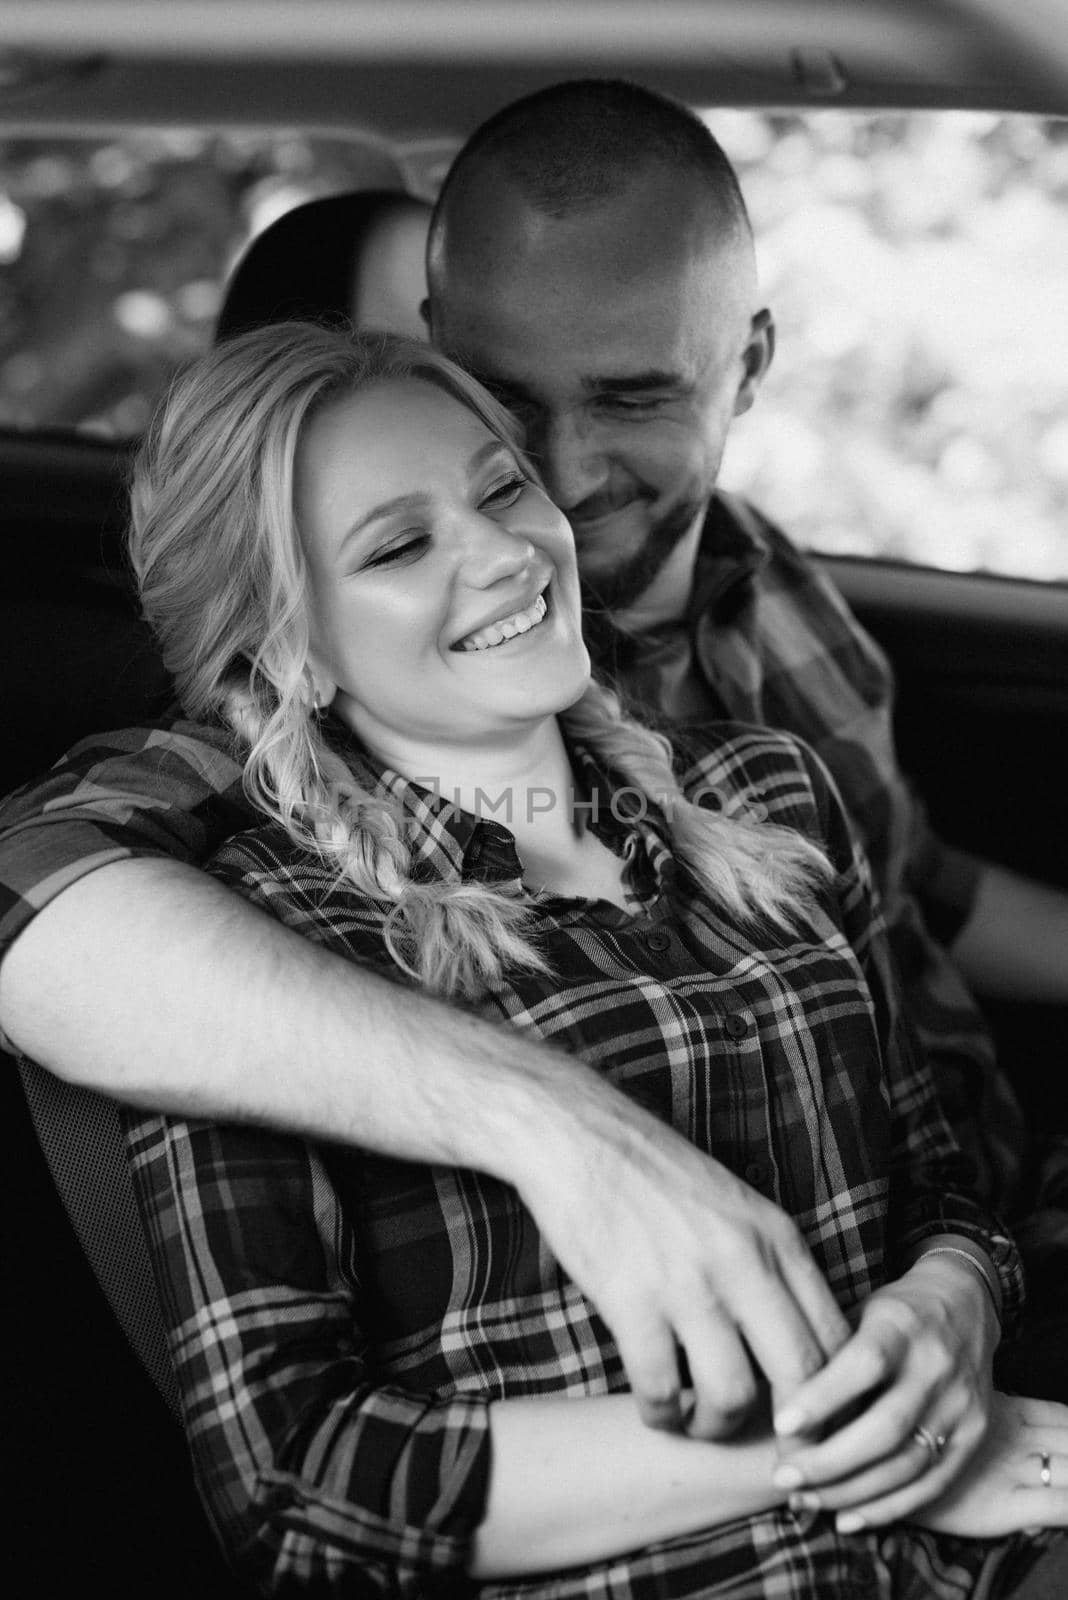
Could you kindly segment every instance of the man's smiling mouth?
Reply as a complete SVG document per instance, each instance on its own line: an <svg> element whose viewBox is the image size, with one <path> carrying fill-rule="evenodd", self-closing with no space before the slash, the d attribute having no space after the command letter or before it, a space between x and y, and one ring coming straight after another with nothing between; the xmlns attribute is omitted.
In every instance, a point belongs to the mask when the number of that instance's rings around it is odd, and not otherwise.
<svg viewBox="0 0 1068 1600"><path fill-rule="evenodd" d="M458 651L469 653L491 649L511 639L528 632L540 625L547 613L548 607L544 592L527 607L474 632L466 636L451 648Z"/></svg>

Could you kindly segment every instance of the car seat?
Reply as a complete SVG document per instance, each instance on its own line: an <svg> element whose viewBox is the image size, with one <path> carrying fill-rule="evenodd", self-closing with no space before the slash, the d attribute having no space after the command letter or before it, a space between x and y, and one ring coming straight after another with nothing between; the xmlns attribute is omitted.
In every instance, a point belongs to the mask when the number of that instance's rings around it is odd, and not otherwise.
<svg viewBox="0 0 1068 1600"><path fill-rule="evenodd" d="M350 323L423 337L426 332L418 311L425 294L425 240L432 208L428 202L401 190L374 189L351 192L309 201L289 210L253 239L233 270L216 326L216 343L252 328L289 319Z"/></svg>

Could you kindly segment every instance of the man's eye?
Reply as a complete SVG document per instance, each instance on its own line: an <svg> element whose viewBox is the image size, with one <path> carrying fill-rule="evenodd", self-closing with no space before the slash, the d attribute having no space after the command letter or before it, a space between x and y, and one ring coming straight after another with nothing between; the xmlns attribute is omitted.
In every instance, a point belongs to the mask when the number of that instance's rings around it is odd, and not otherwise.
<svg viewBox="0 0 1068 1600"><path fill-rule="evenodd" d="M668 396L642 396L606 395L601 397L599 403L602 409L617 415L635 417L653 416L668 403Z"/></svg>
<svg viewBox="0 0 1068 1600"><path fill-rule="evenodd" d="M368 567L376 567L390 564L414 557L421 552L428 542L428 537L425 533L414 532L409 534L402 535L388 545L374 552L364 564Z"/></svg>
<svg viewBox="0 0 1068 1600"><path fill-rule="evenodd" d="M515 474L493 486L480 499L480 508L486 507L493 508L508 507L515 504L530 480L519 474Z"/></svg>

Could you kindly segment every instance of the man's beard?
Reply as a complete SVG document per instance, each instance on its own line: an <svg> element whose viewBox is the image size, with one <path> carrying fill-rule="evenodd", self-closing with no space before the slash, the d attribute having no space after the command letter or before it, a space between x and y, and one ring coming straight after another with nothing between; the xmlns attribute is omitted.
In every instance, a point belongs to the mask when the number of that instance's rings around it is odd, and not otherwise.
<svg viewBox="0 0 1068 1600"><path fill-rule="evenodd" d="M627 561L588 580L581 570L581 549L579 555L580 573L584 621L597 627L611 622L612 617L628 610L646 593L671 555L704 511L706 499L688 496L668 510L660 521L651 527L639 551Z"/></svg>

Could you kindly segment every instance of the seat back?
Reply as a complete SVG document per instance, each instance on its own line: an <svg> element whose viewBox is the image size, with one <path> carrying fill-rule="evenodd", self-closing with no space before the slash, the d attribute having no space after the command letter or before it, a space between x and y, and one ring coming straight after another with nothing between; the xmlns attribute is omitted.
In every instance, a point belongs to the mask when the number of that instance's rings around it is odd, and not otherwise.
<svg viewBox="0 0 1068 1600"><path fill-rule="evenodd" d="M103 1096L61 1080L26 1057L18 1057L18 1068L34 1129L58 1191L88 1261L128 1341L176 1420L180 1415L179 1393L171 1362L147 1248L137 1211L117 1104Z"/></svg>

